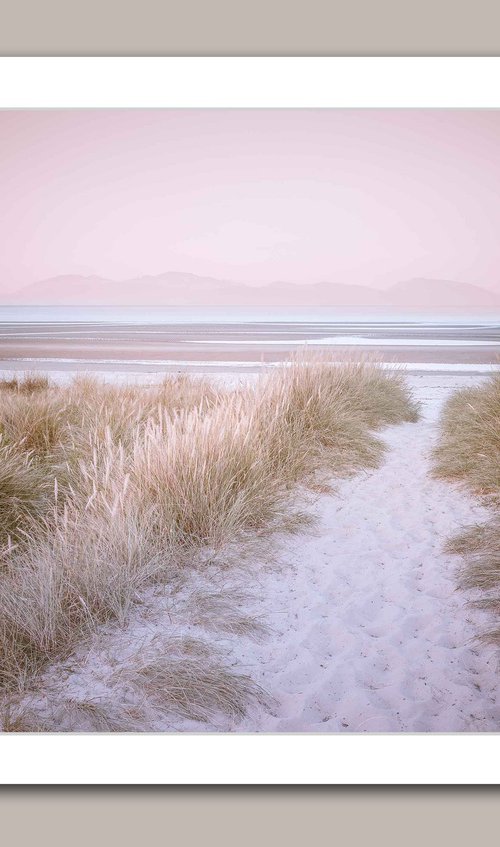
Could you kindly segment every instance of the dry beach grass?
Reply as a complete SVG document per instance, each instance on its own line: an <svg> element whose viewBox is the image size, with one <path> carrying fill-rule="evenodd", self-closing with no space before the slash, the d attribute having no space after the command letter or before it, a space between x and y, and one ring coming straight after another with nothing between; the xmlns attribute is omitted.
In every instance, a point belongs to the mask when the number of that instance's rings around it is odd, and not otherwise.
<svg viewBox="0 0 500 847"><path fill-rule="evenodd" d="M442 414L440 440L434 452L436 475L464 482L494 510L493 518L486 524L469 528L448 543L448 550L464 557L459 583L464 588L477 590L479 597L474 604L492 612L497 621L500 616L500 379L500 373L495 373L482 385L456 392L447 403ZM482 634L483 640L500 645L500 625L495 624L492 630Z"/></svg>
<svg viewBox="0 0 500 847"><path fill-rule="evenodd" d="M0 682L7 693L35 684L37 672L50 660L62 659L105 624L126 625L130 611L147 585L188 578L203 564L205 552L215 557L229 545L250 543L274 531L299 529L302 523L293 503L298 484L313 487L320 478L343 475L380 462L385 447L374 431L387 424L416 419L418 412L400 372L384 370L370 360L333 365L325 357L300 354L285 365L263 374L254 385L227 392L197 377L168 377L158 387L111 386L84 376L63 389L34 376L0 382ZM263 695L249 678L227 668L207 644L194 653L168 636L159 655L137 657L119 673L174 711L202 716L217 708L235 716ZM228 604L198 597L198 616L209 632L216 618L227 633L253 627Z"/></svg>

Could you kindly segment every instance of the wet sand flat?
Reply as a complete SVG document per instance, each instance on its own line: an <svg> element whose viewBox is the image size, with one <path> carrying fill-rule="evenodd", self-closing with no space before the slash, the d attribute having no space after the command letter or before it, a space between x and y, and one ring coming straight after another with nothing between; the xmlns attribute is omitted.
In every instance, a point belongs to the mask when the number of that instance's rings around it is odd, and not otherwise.
<svg viewBox="0 0 500 847"><path fill-rule="evenodd" d="M340 358L347 353L377 354L385 362L453 364L496 364L500 358L500 329L493 324L407 323L379 320L375 322L333 321L221 323L160 323L154 324L97 322L26 322L14 320L0 323L0 366L2 370L37 369L52 369L102 370L152 367L163 370L214 363L233 367L281 361L305 344L319 350L328 351Z"/></svg>

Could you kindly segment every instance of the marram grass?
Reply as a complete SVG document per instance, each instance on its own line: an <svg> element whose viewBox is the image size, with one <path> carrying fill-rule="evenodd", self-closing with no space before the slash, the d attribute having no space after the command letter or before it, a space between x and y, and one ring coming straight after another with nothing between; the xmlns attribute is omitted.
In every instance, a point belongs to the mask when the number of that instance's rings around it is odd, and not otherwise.
<svg viewBox="0 0 500 847"><path fill-rule="evenodd" d="M273 531L294 529L293 498L298 484L313 486L319 476L344 475L380 462L385 447L374 432L386 424L415 420L419 414L400 372L387 371L371 360L332 365L326 356L300 354L284 365L263 374L255 384L233 391L221 390L202 378L168 377L157 387L107 385L88 377L80 377L67 387L56 387L44 378L0 382L0 684L7 689L21 689L48 660L64 656L106 621L126 622L129 609L149 582L167 582L199 562L198 550L217 550ZM211 666L206 674L192 673L193 660L183 676L183 710L194 714L200 704L216 701L216 690L238 712L251 685ZM153 662L141 666L141 674L160 688L171 686L168 656L161 667Z"/></svg>
<svg viewBox="0 0 500 847"><path fill-rule="evenodd" d="M460 584L463 588L475 590L477 598L474 603L482 608L490 610L497 621L494 628L480 636L484 640L500 646L500 373L495 373L479 386L456 391L444 407L440 423L440 437L434 452L435 472L437 476L464 483L494 509L494 515L486 525L468 528L448 543L448 550L464 557L460 575Z"/></svg>

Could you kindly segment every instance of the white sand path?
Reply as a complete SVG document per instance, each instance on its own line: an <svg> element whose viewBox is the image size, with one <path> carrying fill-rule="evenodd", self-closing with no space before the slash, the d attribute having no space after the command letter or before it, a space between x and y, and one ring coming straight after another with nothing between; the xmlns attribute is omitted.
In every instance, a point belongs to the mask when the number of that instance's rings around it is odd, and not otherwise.
<svg viewBox="0 0 500 847"><path fill-rule="evenodd" d="M467 596L456 590L456 575L460 559L442 552L446 538L465 525L486 519L488 512L457 486L431 478L429 457L440 407L451 389L477 381L477 377L427 376L409 378L416 396L422 403L422 419L417 423L391 427L382 434L389 448L382 466L341 483L335 496L323 496L316 507L321 521L317 532L288 543L288 551L281 559L281 574L266 585L266 592L274 592L274 636L259 657L260 675L248 655L248 670L281 701L275 716L249 721L245 729L272 731L416 731L499 730L500 704L496 702L499 676L495 651L472 640L480 627L480 615L466 606Z"/></svg>

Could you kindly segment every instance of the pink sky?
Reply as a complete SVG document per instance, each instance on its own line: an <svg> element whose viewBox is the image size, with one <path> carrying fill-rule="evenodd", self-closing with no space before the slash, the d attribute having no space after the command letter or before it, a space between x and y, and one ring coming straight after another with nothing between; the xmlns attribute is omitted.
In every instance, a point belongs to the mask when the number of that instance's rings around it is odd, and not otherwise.
<svg viewBox="0 0 500 847"><path fill-rule="evenodd" d="M264 283L279 279L299 282L332 281L384 286L412 276L440 277L479 284L500 291L500 111L308 110L147 110L25 111L0 111L0 292L57 274L98 274L116 279L175 270L229 278L243 282Z"/></svg>

